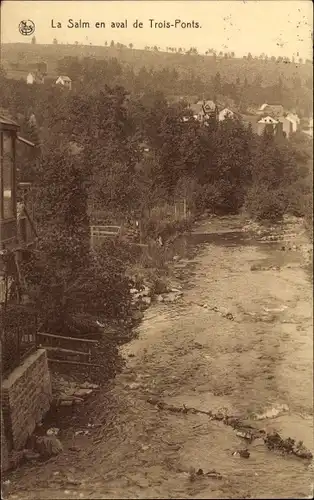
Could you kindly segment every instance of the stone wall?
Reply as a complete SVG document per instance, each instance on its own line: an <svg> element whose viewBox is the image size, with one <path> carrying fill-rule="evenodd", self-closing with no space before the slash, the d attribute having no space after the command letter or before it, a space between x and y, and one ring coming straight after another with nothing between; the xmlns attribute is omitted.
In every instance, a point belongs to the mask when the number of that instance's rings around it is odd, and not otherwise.
<svg viewBox="0 0 314 500"><path fill-rule="evenodd" d="M8 378L2 381L2 412L3 416L5 433L9 450L13 449L18 450L24 447L28 437L33 433L36 426L49 409L52 398L52 394L50 374L48 367L48 362L45 349L39 349L26 358L24 362L10 374Z"/></svg>

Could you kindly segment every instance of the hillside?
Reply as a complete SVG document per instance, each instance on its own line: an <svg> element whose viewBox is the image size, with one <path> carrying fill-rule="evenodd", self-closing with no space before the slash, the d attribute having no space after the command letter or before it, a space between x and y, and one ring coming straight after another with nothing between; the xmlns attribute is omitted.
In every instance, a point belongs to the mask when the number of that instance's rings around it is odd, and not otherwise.
<svg viewBox="0 0 314 500"><path fill-rule="evenodd" d="M193 73L206 82L218 72L224 80L234 82L238 77L242 82L245 78L249 83L262 76L263 85L272 85L277 82L280 77L287 87L291 87L295 78L299 78L302 84L312 79L312 63L303 64L288 62L277 62L271 59L264 60L258 59L217 57L201 55L162 52L151 50L140 50L124 47L89 46L85 45L65 45L53 44L47 45L23 43L2 44L2 65L8 71L19 69L27 70L29 64L45 61L48 65L48 72L55 74L58 60L68 56L77 57L89 57L101 59L117 58L121 64L131 67L137 72L144 66L149 69L175 68L181 76L188 76Z"/></svg>

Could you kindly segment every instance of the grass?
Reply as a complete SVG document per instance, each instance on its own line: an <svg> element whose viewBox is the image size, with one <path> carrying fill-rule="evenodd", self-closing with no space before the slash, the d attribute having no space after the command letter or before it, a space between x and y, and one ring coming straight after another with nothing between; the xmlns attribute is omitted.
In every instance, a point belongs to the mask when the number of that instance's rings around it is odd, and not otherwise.
<svg viewBox="0 0 314 500"><path fill-rule="evenodd" d="M42 61L48 62L48 73L55 73L57 68L57 61L67 56L77 57L110 58L116 58L123 64L128 64L133 66L136 72L143 66L150 68L159 69L163 67L172 69L174 66L181 75L192 67L199 77L207 81L218 72L228 81L235 81L238 76L242 81L246 77L249 83L253 81L258 73L263 75L263 85L271 85L277 82L279 77L292 81L296 70L303 81L312 77L312 64L291 63L287 64L255 59L249 60L241 58L217 58L201 55L188 55L177 53L171 53L161 50L157 51L123 48L100 46L61 44L56 45L50 44L8 43L2 45L2 63L6 70L11 62L20 62L20 66L27 71L30 64Z"/></svg>

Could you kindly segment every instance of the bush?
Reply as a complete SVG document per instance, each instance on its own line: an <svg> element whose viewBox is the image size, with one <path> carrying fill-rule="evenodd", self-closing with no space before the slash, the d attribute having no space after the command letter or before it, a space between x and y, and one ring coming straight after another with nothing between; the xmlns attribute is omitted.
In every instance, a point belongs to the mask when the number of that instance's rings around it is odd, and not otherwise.
<svg viewBox="0 0 314 500"><path fill-rule="evenodd" d="M253 185L248 191L245 202L245 210L253 219L261 221L263 220L275 222L281 220L287 209L287 205L286 198L281 190L272 190L268 185Z"/></svg>
<svg viewBox="0 0 314 500"><path fill-rule="evenodd" d="M303 205L304 216L305 222L305 227L312 242L313 240L313 198L312 193L305 197L304 196Z"/></svg>
<svg viewBox="0 0 314 500"><path fill-rule="evenodd" d="M38 248L31 256L28 262L22 266L28 283L29 295L39 315L40 320L47 332L58 333L85 334L92 330L97 329L95 320L99 319L110 323L127 318L130 313L130 296L129 292L130 284L128 279L125 275L127 261L125 248L120 248L113 240L108 240L97 252L87 253L81 260L78 252L74 252L73 238L61 237L53 242L46 234L46 240L39 242ZM70 259L69 254L72 249L72 257L77 257L76 261ZM57 236L54 232L52 236Z"/></svg>
<svg viewBox="0 0 314 500"><path fill-rule="evenodd" d="M311 217L312 213L312 180L308 175L308 177L300 179L289 186L287 190L287 211L293 215L300 217Z"/></svg>

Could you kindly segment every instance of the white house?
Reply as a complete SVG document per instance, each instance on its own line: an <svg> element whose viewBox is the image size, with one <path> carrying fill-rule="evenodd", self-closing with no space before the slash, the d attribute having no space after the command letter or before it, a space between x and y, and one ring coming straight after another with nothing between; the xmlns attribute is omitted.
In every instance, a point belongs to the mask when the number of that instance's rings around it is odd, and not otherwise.
<svg viewBox="0 0 314 500"><path fill-rule="evenodd" d="M38 83L43 84L44 82L44 75L37 73L29 72L26 78L26 80L27 84L31 84Z"/></svg>
<svg viewBox="0 0 314 500"><path fill-rule="evenodd" d="M218 112L216 104L213 101L209 100L204 100L202 101L198 101L197 103L193 104L190 105L190 109L192 110L193 116L196 119L202 122L208 118L213 117L217 118Z"/></svg>
<svg viewBox="0 0 314 500"><path fill-rule="evenodd" d="M62 85L70 90L71 90L72 84L72 83L71 79L67 76L61 76L63 75L59 76L55 83L58 84Z"/></svg>
<svg viewBox="0 0 314 500"><path fill-rule="evenodd" d="M32 73L28 73L27 78L26 76L26 80L27 84L33 84L35 81L35 75Z"/></svg>
<svg viewBox="0 0 314 500"><path fill-rule="evenodd" d="M286 117L286 119L292 123L292 131L295 132L298 130L300 123L300 119L297 114L293 113L288 113Z"/></svg>
<svg viewBox="0 0 314 500"><path fill-rule="evenodd" d="M263 104L262 104L258 110L258 113L264 113L268 105L269 104L265 103Z"/></svg>
<svg viewBox="0 0 314 500"><path fill-rule="evenodd" d="M269 116L265 116L267 117L264 117L258 121L258 123L263 124L277 124L278 122L277 120Z"/></svg>
<svg viewBox="0 0 314 500"><path fill-rule="evenodd" d="M224 109L220 111L218 117L219 121L222 121L226 119L227 118L234 118L235 116L234 112L228 108L224 108Z"/></svg>
<svg viewBox="0 0 314 500"><path fill-rule="evenodd" d="M284 109L282 105L280 104L272 104L264 103L259 109L257 113L257 114L262 115L269 115L275 117L273 118L278 118L284 114Z"/></svg>
<svg viewBox="0 0 314 500"><path fill-rule="evenodd" d="M266 126L271 126L272 124L274 131L279 122L275 119L269 116L266 116L258 121L257 126L257 133L260 135L262 135L264 131Z"/></svg>

